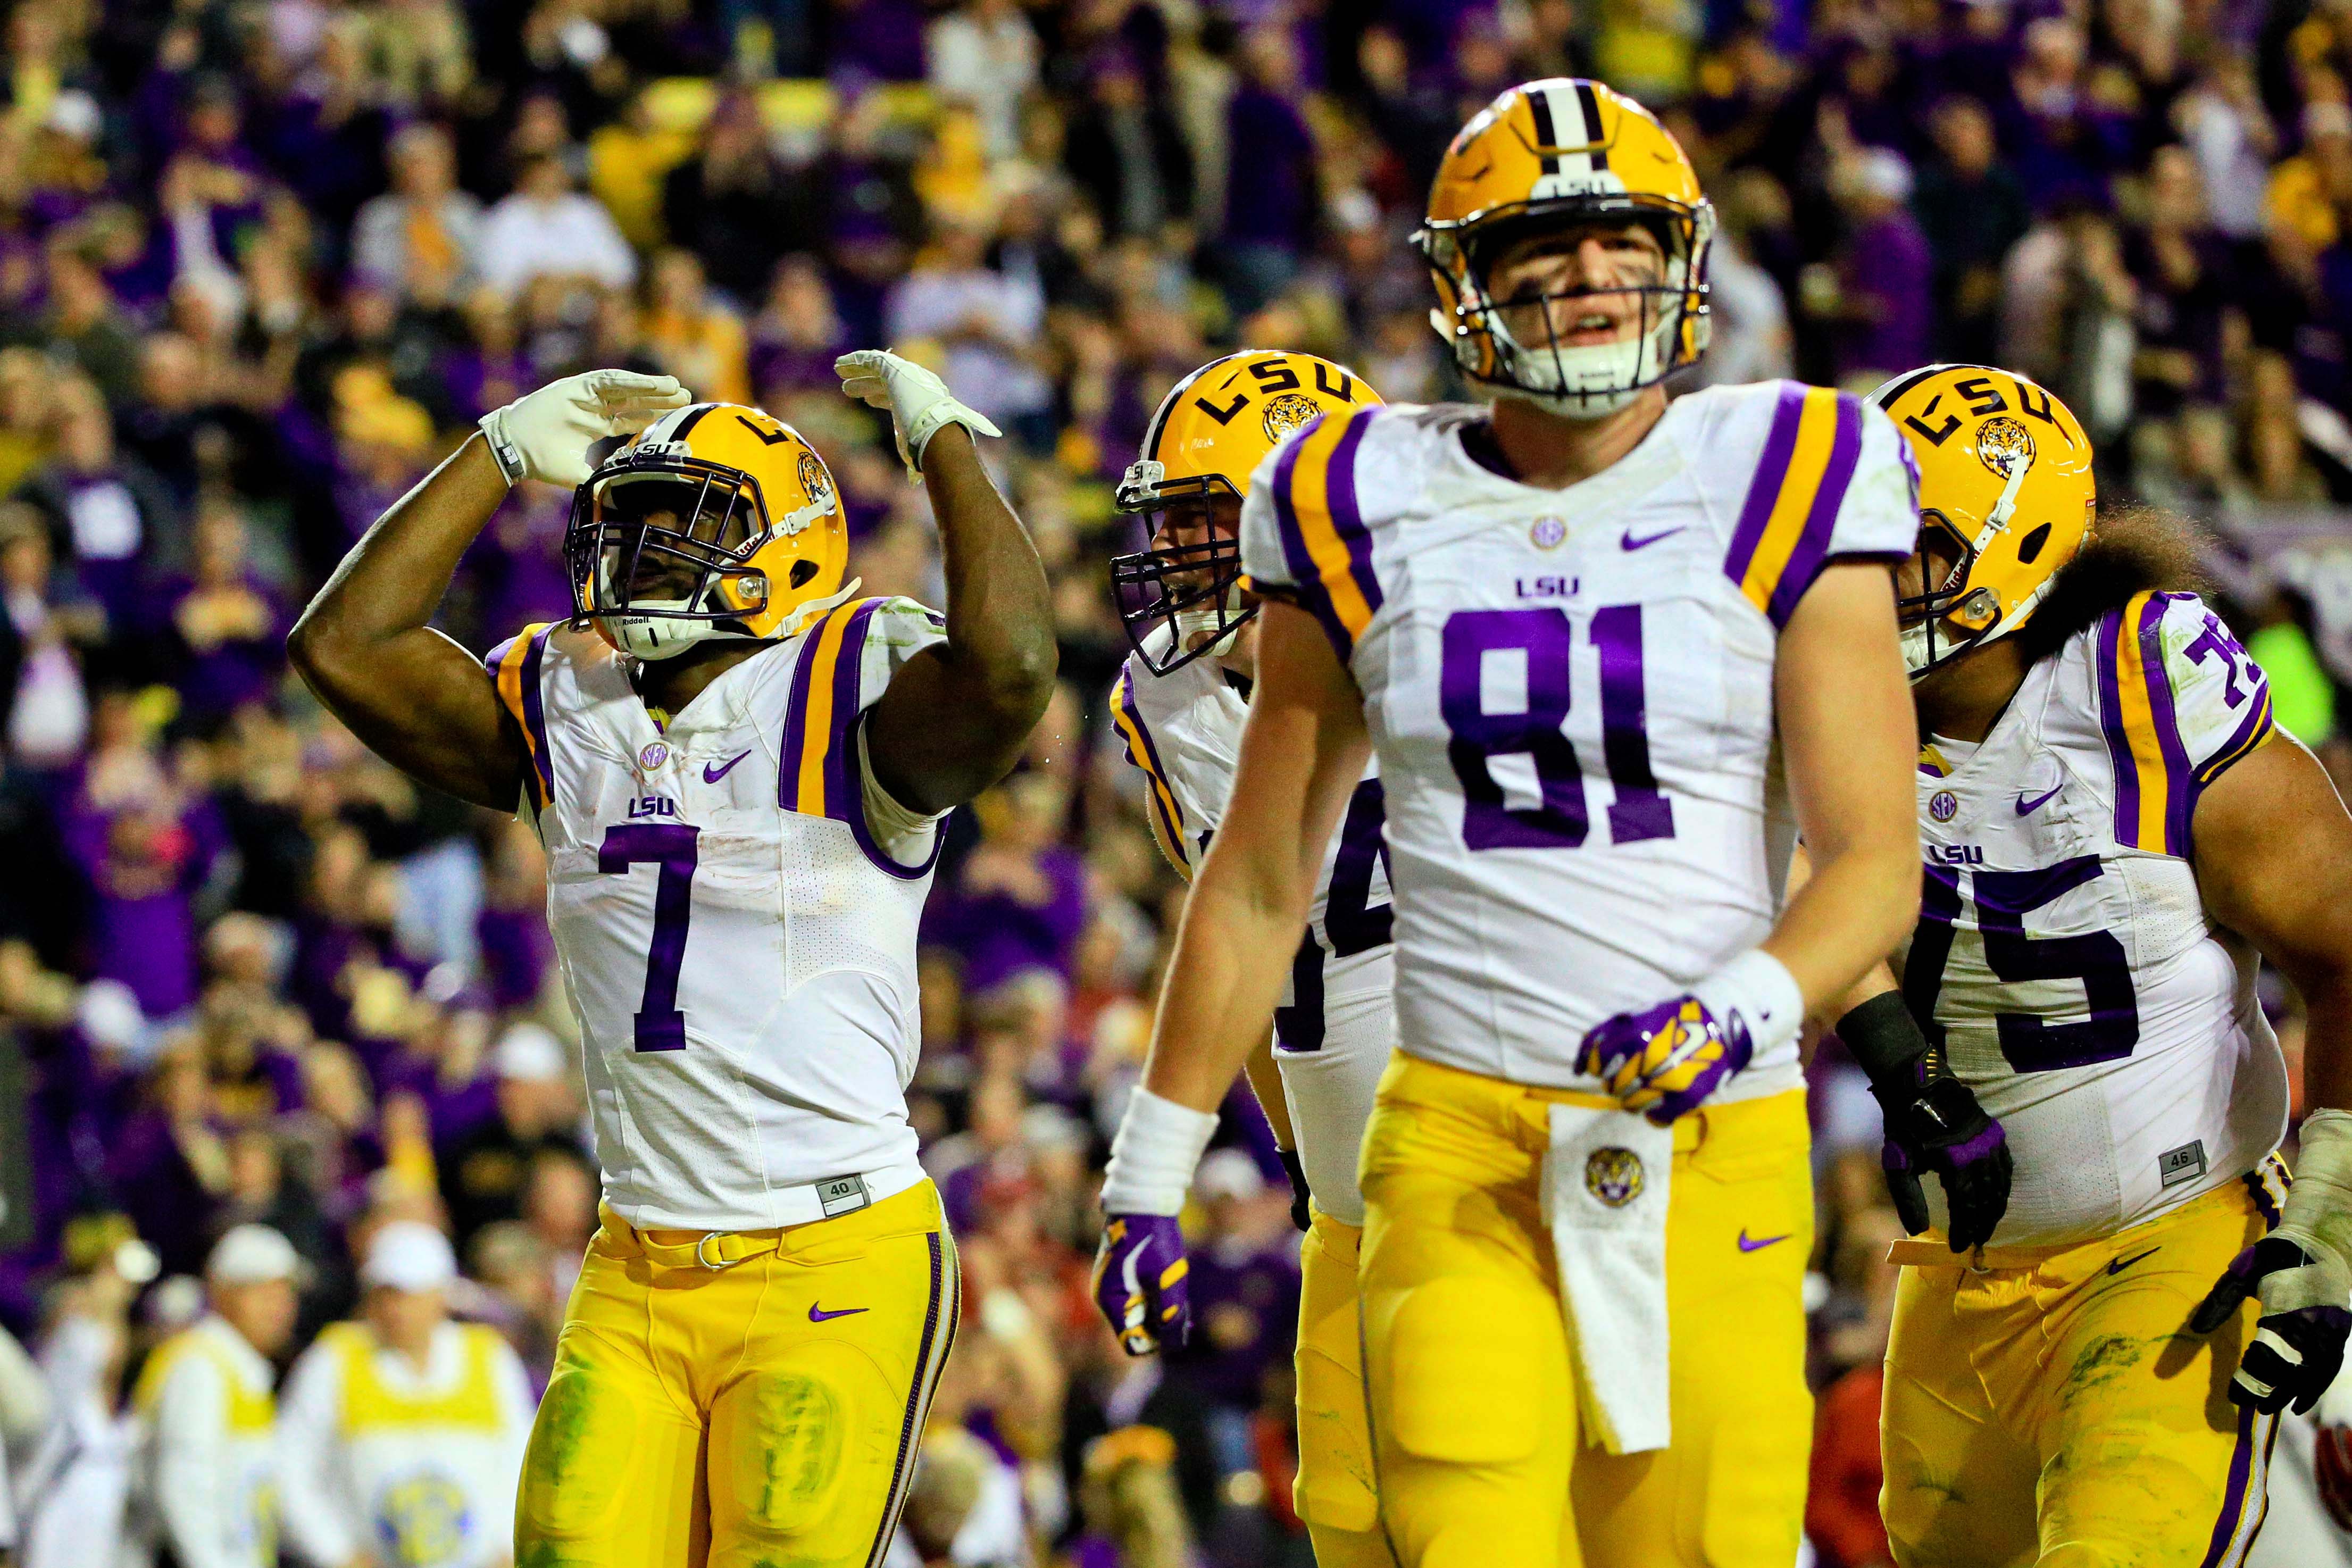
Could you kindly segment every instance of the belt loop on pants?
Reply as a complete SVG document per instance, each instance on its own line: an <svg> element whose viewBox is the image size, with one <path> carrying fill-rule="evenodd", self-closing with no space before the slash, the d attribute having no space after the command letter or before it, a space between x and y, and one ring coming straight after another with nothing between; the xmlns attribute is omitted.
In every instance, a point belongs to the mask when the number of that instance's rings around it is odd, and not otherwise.
<svg viewBox="0 0 2352 1568"><path fill-rule="evenodd" d="M677 1231L660 1232L635 1227L614 1213L610 1218L626 1230L644 1257L656 1267L721 1271L776 1250L785 1231L865 1209L875 1202L865 1176L850 1173L779 1191L775 1195L782 1207L814 1207L811 1217L791 1225L748 1231L709 1231L688 1240L663 1241L656 1235L681 1236Z"/></svg>

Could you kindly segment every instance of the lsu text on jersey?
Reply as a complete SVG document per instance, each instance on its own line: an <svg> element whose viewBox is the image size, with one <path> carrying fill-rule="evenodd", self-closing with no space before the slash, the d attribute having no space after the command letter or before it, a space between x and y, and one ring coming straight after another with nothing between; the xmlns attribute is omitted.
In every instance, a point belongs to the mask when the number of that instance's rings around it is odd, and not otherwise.
<svg viewBox="0 0 2352 1568"><path fill-rule="evenodd" d="M925 1408L951 1341L960 1299L955 1255L934 1190L922 1174L901 1096L918 1056L915 930L938 848L932 827L878 841L862 757L864 716L907 658L942 637L939 617L907 600L846 602L725 672L661 726L635 692L625 660L592 631L531 627L486 660L529 749L525 805L547 849L551 921L562 976L579 1017L606 1205L571 1306L525 1468L517 1518L518 1563L643 1567L790 1561L877 1563L904 1493Z"/></svg>
<svg viewBox="0 0 2352 1568"><path fill-rule="evenodd" d="M2005 1131L2017 1163L2008 1212L1980 1258L1958 1261L1932 1236L1896 1245L1904 1264L1885 1395L1885 1514L1895 1559L1906 1566L2139 1562L2237 1568L2259 1527L2274 1418L2231 1405L2227 1394L2254 1310L2207 1339L2187 1334L2186 1319L2235 1255L2276 1222L2284 1175L2273 1154L2288 1113L2285 1066L2255 996L2256 954L2206 914L2193 872L2191 830L2200 792L2273 735L2267 679L2215 614L2192 594L2140 593L2038 662L1981 745L1930 737L1917 779L1927 877L1921 922L1905 956L1904 990L1913 1012Z"/></svg>
<svg viewBox="0 0 2352 1568"><path fill-rule="evenodd" d="M1288 987L1275 1017L1275 1052L1300 1158L1313 1195L1314 1221L1301 1255L1301 1305L1297 1361L1299 1463L1293 1500L1326 1568L1353 1568L1357 1554L1370 1568L1388 1560L1372 1531L1377 1524L1356 1306L1356 1268L1363 1215L1356 1162L1376 1088L1392 1046L1391 926L1381 788L1375 765L1356 787L1339 833L1328 847ZM1187 878L1219 823L1230 792L1248 705L1241 690L1215 658L1199 658L1160 676L1149 659L1130 657L1112 693L1112 714L1129 758L1147 775L1147 813L1166 854ZM1173 638L1164 626L1152 638Z"/></svg>
<svg viewBox="0 0 2352 1568"><path fill-rule="evenodd" d="M1363 1145L1362 1309L1382 1522L1402 1562L1424 1564L1786 1564L1797 1552L1811 1408L1802 1375L1802 1275L1812 1230L1805 1122L1795 1047L1759 1059L1675 1129L1666 1236L1673 1447L1615 1456L1589 1446L1541 1196L1551 1102L1601 1103L1600 1083L1574 1070L1576 1045L1593 1024L1681 991L1770 931L1792 835L1771 746L1776 637L1810 584L1832 563L1904 559L1917 528L1911 473L1892 423L1849 396L1779 383L1697 394L1673 403L1637 449L1603 472L1559 491L1528 488L1487 470L1462 445L1474 408L1402 406L1326 419L1280 449L1255 478L1244 512L1244 563L1253 586L1312 613L1360 689L1384 791L1394 904L1397 1042Z"/></svg>

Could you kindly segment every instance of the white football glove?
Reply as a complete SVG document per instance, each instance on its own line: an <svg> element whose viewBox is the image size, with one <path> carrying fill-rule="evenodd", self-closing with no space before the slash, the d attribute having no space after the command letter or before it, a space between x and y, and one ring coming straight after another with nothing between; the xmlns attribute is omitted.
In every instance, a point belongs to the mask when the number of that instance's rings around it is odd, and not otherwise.
<svg viewBox="0 0 2352 1568"><path fill-rule="evenodd" d="M887 351L866 350L844 354L835 363L845 395L877 408L890 409L899 454L912 474L920 474L922 453L932 436L947 423L959 423L977 436L1001 437L1002 432L992 422L954 398L938 374Z"/></svg>
<svg viewBox="0 0 2352 1568"><path fill-rule="evenodd" d="M479 424L509 485L525 477L570 488L590 478L589 449L597 441L637 433L667 413L693 401L686 388L675 379L608 368L557 380L482 417Z"/></svg>

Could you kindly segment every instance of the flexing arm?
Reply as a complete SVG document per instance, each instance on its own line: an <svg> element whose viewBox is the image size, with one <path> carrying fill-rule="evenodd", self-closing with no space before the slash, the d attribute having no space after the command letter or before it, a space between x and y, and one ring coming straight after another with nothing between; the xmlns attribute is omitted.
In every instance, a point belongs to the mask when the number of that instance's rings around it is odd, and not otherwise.
<svg viewBox="0 0 2352 1568"><path fill-rule="evenodd" d="M1780 637L1776 671L1776 713L1791 801L1810 859L1811 877L1790 900L1763 948L1788 967L1812 1011L1825 1008L1852 989L1907 935L1918 914L1921 873L1914 775L1917 748L1916 723L1896 640L1891 578L1882 565L1851 563L1830 566L1806 594Z"/></svg>
<svg viewBox="0 0 2352 1568"><path fill-rule="evenodd" d="M446 591L460 557L504 500L509 488L478 432L379 520L350 552L299 619L287 643L290 662L319 698L363 743L417 780L474 804L511 811L519 797L527 752L521 737L479 659L428 623Z"/></svg>
<svg viewBox="0 0 2352 1568"><path fill-rule="evenodd" d="M1033 542L985 472L970 433L952 425L940 430L925 450L923 476L940 527L946 582L946 640L915 656L893 679L869 720L868 752L877 778L892 797L917 812L937 813L970 800L1009 773L1046 707L1054 686L1057 659L1047 581Z"/></svg>
<svg viewBox="0 0 2352 1568"><path fill-rule="evenodd" d="M2307 1107L2295 1176L2276 1230L2240 1255L2191 1319L2191 1331L2207 1334L2223 1326L2251 1295L2260 1297L2260 1317L2231 1387L2234 1402L2265 1411L2308 1411L2335 1379L2352 1332L2352 914L2343 892L2352 882L2352 821L2319 764L2299 743L2281 733L2231 767L2202 793L2193 817L2194 858L2200 891L2212 916L2251 941L2295 985L2307 1011L2305 1083Z"/></svg>
<svg viewBox="0 0 2352 1568"><path fill-rule="evenodd" d="M288 640L289 659L316 694L365 744L419 780L472 803L509 811L517 805L526 757L523 742L498 699L494 682L477 658L429 625L464 552L503 501L512 481L524 476L574 487L588 479L587 449L597 439L635 432L688 400L686 390L671 378L602 370L557 381L485 417L482 429L376 521L308 607Z"/></svg>
<svg viewBox="0 0 2352 1568"><path fill-rule="evenodd" d="M940 534L947 591L946 641L910 658L876 705L868 728L868 755L877 781L900 805L925 814L945 811L975 796L1010 771L1051 698L1057 661L1048 585L1034 544L979 461L974 435L999 436L994 425L954 399L938 376L908 360L882 351L858 351L835 361L846 395L891 412L900 455L925 482Z"/></svg>

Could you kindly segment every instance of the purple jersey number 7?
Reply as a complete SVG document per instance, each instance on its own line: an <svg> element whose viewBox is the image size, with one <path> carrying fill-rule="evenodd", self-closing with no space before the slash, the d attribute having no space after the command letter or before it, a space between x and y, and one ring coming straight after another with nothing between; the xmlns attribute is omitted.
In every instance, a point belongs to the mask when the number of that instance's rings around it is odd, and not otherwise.
<svg viewBox="0 0 2352 1568"><path fill-rule="evenodd" d="M633 824L610 826L597 854L600 872L625 874L637 864L653 863L658 867L653 928L641 1006L635 1018L634 1048L640 1052L681 1050L686 1045L683 1012L677 1007L677 994L691 912L691 883L698 863L698 826L676 824Z"/></svg>

